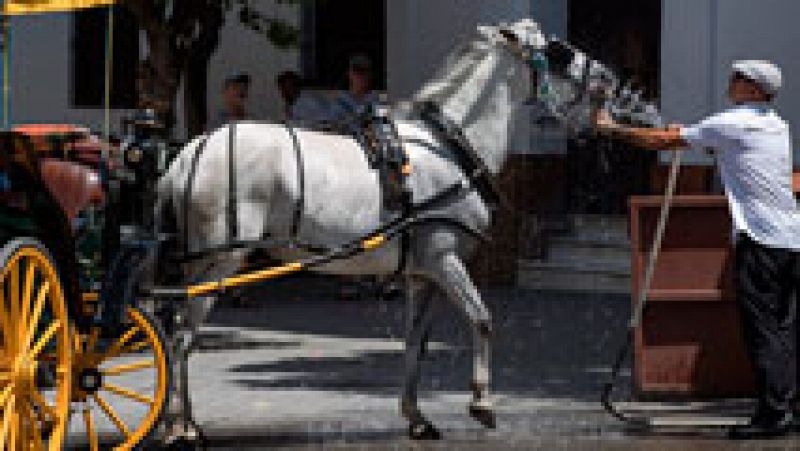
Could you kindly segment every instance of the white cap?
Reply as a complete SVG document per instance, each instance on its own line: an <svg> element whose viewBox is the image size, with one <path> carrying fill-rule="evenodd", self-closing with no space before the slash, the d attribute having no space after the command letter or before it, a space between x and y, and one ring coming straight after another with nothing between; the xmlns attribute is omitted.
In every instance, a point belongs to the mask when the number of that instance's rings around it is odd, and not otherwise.
<svg viewBox="0 0 800 451"><path fill-rule="evenodd" d="M739 73L757 84L768 94L774 96L780 89L782 85L782 76L780 68L771 62L764 60L740 60L733 63L732 67L733 73Z"/></svg>

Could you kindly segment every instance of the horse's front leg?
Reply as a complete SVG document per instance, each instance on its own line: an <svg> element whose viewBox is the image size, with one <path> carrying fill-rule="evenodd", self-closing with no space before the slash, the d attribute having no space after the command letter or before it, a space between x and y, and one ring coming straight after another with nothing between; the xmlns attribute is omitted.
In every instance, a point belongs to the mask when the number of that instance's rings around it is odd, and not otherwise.
<svg viewBox="0 0 800 451"><path fill-rule="evenodd" d="M434 286L430 282L417 278L406 276L406 332L405 369L401 405L401 411L403 415L409 422L409 437L418 440L435 440L441 437L440 433L422 413L418 405L418 385L420 377L421 364L425 354L433 313L433 303L431 299Z"/></svg>
<svg viewBox="0 0 800 451"><path fill-rule="evenodd" d="M496 426L495 417L489 391L490 381L490 360L492 327L490 313L484 304L478 290L468 273L466 267L460 258L454 253L447 253L437 259L431 269L435 279L450 301L454 303L457 308L464 313L471 325L473 340L473 354L474 360L471 386L473 397L469 407L470 415L485 426L491 428Z"/></svg>

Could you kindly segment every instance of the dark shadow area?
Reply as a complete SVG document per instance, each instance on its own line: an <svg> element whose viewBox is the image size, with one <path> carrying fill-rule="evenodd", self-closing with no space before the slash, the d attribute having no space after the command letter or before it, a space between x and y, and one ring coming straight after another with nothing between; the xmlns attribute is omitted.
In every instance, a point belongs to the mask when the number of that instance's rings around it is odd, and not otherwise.
<svg viewBox="0 0 800 451"><path fill-rule="evenodd" d="M566 398L584 401L598 400L602 384L607 380L611 361L623 338L629 310L627 296L569 293L540 292L509 289L484 290L484 297L493 313L495 333L493 345L492 390L497 394L517 394L547 398ZM212 316L208 324L212 325L361 339L403 339L405 304L403 299L391 301L376 300L340 301L331 290L324 294L318 290L325 283L318 281L296 284L293 289L288 286L259 287L248 293L247 304L257 306L249 308L220 308ZM325 390L396 394L403 377L403 351L371 351L339 358L324 356L241 365L231 364L230 371L240 376L236 382L252 389L284 389L305 388ZM439 305L430 340L446 344L444 348L434 346L423 364L421 391L467 392L472 368L471 341L467 323L450 304Z"/></svg>

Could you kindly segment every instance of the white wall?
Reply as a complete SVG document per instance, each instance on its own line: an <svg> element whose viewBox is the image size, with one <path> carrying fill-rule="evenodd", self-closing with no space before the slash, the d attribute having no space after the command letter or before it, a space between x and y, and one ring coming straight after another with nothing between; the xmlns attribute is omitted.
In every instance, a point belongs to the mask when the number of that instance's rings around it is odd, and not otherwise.
<svg viewBox="0 0 800 451"><path fill-rule="evenodd" d="M72 107L70 99L71 83L71 59L72 17L68 12L40 15L15 17L11 19L12 28L11 49L11 116L14 123L68 123L85 124L99 131L102 130L104 117L102 108L77 109ZM127 113L123 111L112 111L111 123L115 131L119 123L119 118ZM98 61L100 71L104 61Z"/></svg>
<svg viewBox="0 0 800 451"><path fill-rule="evenodd" d="M71 80L71 63L72 15L67 12L12 18L12 49L11 115L14 123L72 123L88 125L98 130L102 129L104 116L102 108L74 108L70 102ZM221 109L221 86L225 76L234 71L247 71L253 78L249 107L253 118L264 119L279 117L281 105L274 79L280 71L299 68L299 52L295 50L278 50L271 46L264 37L241 26L232 14L222 32L221 43L210 64L208 98L210 115L216 115ZM300 14L298 5L274 5L272 12L292 23L299 24ZM122 117L130 112L125 110L112 110L112 129L117 131ZM183 125L182 101L179 102L177 135L182 135Z"/></svg>
<svg viewBox="0 0 800 451"><path fill-rule="evenodd" d="M387 89L391 100L407 98L428 79L433 75L443 59L456 45L473 36L477 24L514 20L529 15L529 0L502 0L484 1L462 0L387 0L387 64L388 70Z"/></svg>
<svg viewBox="0 0 800 451"><path fill-rule="evenodd" d="M800 60L797 45L800 40L800 29L797 25L797 19L800 15L800 2L793 0L699 0L663 0L662 5L662 61L661 88L662 108L666 118L671 121L691 123L726 106L725 94L732 61L736 59L769 59L781 66L784 76L784 88L776 101L780 113L794 129L795 164L800 163L800 80ZM708 162L707 158L693 154L692 162Z"/></svg>
<svg viewBox="0 0 800 451"><path fill-rule="evenodd" d="M241 71L249 73L252 78L248 108L251 116L255 119L279 119L282 106L275 82L275 76L285 70L299 70L300 58L298 49L280 50L275 48L261 35L240 25L236 14L232 12L228 15L219 46L211 60L208 82L208 109L211 120L222 110L221 93L224 79L231 73ZM301 14L299 5L269 3L269 13L299 27ZM183 128L183 118L180 112L179 119L179 129Z"/></svg>
<svg viewBox="0 0 800 451"><path fill-rule="evenodd" d="M567 24L567 0L502 0L484 1L462 0L413 0L391 1L387 2L387 38L388 94L391 100L406 99L434 74L444 58L455 46L473 36L477 24L510 21L531 17L542 25L547 35L565 35ZM565 147L560 136L545 136L531 129L529 115L521 114L517 123L517 130L511 144L513 151L521 153L562 153Z"/></svg>

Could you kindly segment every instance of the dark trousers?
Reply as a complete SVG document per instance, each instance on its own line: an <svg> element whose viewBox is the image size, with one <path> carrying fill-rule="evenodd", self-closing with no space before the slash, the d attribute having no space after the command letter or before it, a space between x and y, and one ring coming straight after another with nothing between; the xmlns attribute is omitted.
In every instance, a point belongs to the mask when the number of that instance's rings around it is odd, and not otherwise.
<svg viewBox="0 0 800 451"><path fill-rule="evenodd" d="M741 315L745 340L752 361L756 382L756 387L759 404L758 413L762 415L777 415L790 411L797 395L798 351L800 336L798 329L796 294L800 279L800 254L789 250L769 247L756 242L744 234L739 235L736 247L736 273L737 297Z"/></svg>

